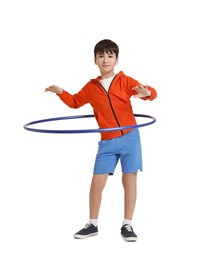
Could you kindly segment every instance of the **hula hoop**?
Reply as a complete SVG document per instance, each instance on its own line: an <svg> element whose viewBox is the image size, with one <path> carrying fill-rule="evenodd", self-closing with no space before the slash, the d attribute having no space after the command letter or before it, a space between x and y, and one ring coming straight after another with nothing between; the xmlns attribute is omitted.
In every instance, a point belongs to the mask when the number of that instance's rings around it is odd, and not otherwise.
<svg viewBox="0 0 206 260"><path fill-rule="evenodd" d="M30 131L42 133L64 134L68 134L87 133L104 132L108 132L120 130L124 130L134 128L138 128L150 125L156 122L156 118L153 117L153 116L141 114L134 114L135 117L142 117L152 119L150 122L142 123L142 124L126 126L109 128L89 129L85 129L79 130L81 129L73 130L58 130L40 129L36 129L28 126L52 121L66 120L77 119L86 118L90 118L95 116L93 115L79 115L73 116L59 117L44 119L30 122L24 125L24 129Z"/></svg>

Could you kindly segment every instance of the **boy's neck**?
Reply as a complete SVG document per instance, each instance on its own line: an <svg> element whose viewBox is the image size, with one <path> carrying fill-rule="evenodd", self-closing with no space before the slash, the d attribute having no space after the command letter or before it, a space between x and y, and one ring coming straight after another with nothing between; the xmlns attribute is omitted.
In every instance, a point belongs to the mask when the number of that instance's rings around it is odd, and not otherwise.
<svg viewBox="0 0 206 260"><path fill-rule="evenodd" d="M109 72L111 73L101 74L100 78L103 79L107 79L112 77L116 75L115 74L114 72Z"/></svg>

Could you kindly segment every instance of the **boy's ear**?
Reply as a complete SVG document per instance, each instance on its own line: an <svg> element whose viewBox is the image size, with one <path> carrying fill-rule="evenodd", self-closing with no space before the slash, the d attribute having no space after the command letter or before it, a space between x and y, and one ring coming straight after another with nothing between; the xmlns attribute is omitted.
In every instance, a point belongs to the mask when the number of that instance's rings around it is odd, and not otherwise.
<svg viewBox="0 0 206 260"><path fill-rule="evenodd" d="M119 60L119 56L116 60L116 63L115 64L117 65Z"/></svg>
<svg viewBox="0 0 206 260"><path fill-rule="evenodd" d="M97 66L96 60L96 57L94 57L94 62Z"/></svg>

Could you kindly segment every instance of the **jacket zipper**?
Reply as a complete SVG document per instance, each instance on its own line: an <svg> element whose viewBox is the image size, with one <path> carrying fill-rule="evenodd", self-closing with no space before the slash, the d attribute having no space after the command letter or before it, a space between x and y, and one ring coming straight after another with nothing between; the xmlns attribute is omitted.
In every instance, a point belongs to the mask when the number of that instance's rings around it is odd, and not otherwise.
<svg viewBox="0 0 206 260"><path fill-rule="evenodd" d="M115 76L110 85L108 89L108 91L106 91L104 87L98 82L99 84L103 89L105 91L109 101L110 106L116 121L119 127L121 127L120 123L119 122L115 112L110 98L109 91L110 88L113 82L116 77L117 76ZM124 135L123 131L121 130L120 130L122 135Z"/></svg>

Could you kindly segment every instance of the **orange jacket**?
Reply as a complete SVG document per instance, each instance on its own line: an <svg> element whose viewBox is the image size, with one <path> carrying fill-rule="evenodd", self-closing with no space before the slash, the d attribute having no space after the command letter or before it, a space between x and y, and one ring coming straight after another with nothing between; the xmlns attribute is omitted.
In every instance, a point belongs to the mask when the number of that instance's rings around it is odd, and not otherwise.
<svg viewBox="0 0 206 260"><path fill-rule="evenodd" d="M109 88L108 93L100 83L100 77L95 78L97 79L92 79L77 93L73 95L64 90L62 94L58 94L61 100L67 105L72 108L78 108L88 103L90 103L93 108L95 118L100 128L110 128L122 126L137 125L136 120L133 114L132 108L130 100L131 96L137 94L137 92L131 88L138 86L139 82L131 77L127 76L121 71L115 76ZM128 130L109 132L101 132L101 140L105 140L110 139L121 136L126 133L133 129L126 129ZM157 94L156 90L149 86L148 88L151 92L151 96L147 98L141 98L144 100L152 100L156 98Z"/></svg>

